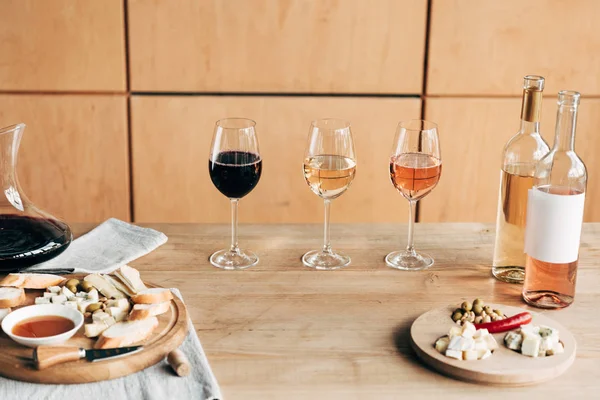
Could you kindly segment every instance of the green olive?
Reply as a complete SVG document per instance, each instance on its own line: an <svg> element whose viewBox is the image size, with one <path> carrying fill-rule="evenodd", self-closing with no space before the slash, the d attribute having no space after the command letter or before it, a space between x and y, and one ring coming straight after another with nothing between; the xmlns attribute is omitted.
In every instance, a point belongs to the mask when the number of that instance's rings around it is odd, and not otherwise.
<svg viewBox="0 0 600 400"><path fill-rule="evenodd" d="M95 288L93 286L91 283L85 281L83 282L82 282L80 286L81 286L82 291L88 292Z"/></svg>
<svg viewBox="0 0 600 400"><path fill-rule="evenodd" d="M101 303L95 303L88 305L86 309L86 312L94 312L100 309L101 309Z"/></svg>
<svg viewBox="0 0 600 400"><path fill-rule="evenodd" d="M485 305L484 310L488 315L492 313L493 311L491 307L490 306L486 306Z"/></svg>
<svg viewBox="0 0 600 400"><path fill-rule="evenodd" d="M478 298L473 301L473 306L480 305L482 308L484 305L484 301L479 298Z"/></svg>
<svg viewBox="0 0 600 400"><path fill-rule="evenodd" d="M473 310L476 315L479 316L480 316L483 310L483 307L479 304L477 304L473 306Z"/></svg>
<svg viewBox="0 0 600 400"><path fill-rule="evenodd" d="M499 310L493 310L493 312L497 314L499 316L503 316L504 314Z"/></svg>
<svg viewBox="0 0 600 400"><path fill-rule="evenodd" d="M467 311L471 311L472 307L471 303L464 301L461 305L462 310Z"/></svg>
<svg viewBox="0 0 600 400"><path fill-rule="evenodd" d="M463 316L463 314L458 312L457 312L452 315L452 320L455 322L460 320Z"/></svg>
<svg viewBox="0 0 600 400"><path fill-rule="evenodd" d="M453 311L453 315L455 313L461 313L462 315L463 311L462 308L457 308Z"/></svg>
<svg viewBox="0 0 600 400"><path fill-rule="evenodd" d="M69 286L68 284L67 289L69 289L71 292L76 293L77 293L77 286L75 285L71 285Z"/></svg>
<svg viewBox="0 0 600 400"><path fill-rule="evenodd" d="M66 282L65 286L69 287L70 286L76 286L81 282L77 279L70 279Z"/></svg>

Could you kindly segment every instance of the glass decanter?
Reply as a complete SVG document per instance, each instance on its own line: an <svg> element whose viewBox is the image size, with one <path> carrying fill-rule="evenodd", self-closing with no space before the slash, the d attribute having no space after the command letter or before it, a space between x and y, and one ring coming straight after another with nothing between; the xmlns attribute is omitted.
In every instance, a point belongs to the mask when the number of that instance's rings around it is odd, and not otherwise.
<svg viewBox="0 0 600 400"><path fill-rule="evenodd" d="M72 241L72 232L67 224L46 212L39 209L28 199L19 184L16 168L18 151L25 124L19 124L0 129L0 180L1 184L0 203L0 273L17 271L53 258L64 251Z"/></svg>

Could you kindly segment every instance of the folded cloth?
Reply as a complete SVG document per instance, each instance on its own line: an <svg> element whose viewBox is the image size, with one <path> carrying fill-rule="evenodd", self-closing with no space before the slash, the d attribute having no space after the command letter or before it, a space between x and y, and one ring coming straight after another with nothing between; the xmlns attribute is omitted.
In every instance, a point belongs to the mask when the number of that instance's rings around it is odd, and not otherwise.
<svg viewBox="0 0 600 400"><path fill-rule="evenodd" d="M185 377L180 377L175 374L165 360L151 367L131 375L111 380L84 384L64 385L39 384L16 381L0 377L0 399L5 400L39 399L52 400L82 399L89 400L127 399L132 400L142 399L147 400L181 399L192 400L222 400L222 395L194 328L191 319L188 323L189 330L188 334L180 348L187 357L190 363L191 370L189 375ZM181 298L180 292L176 289L171 289L175 295Z"/></svg>
<svg viewBox="0 0 600 400"><path fill-rule="evenodd" d="M152 229L136 226L114 218L110 218L89 232L74 240L64 252L53 259L28 268L21 272L53 273L57 274L66 273L108 273L152 251L167 241L167 235Z"/></svg>

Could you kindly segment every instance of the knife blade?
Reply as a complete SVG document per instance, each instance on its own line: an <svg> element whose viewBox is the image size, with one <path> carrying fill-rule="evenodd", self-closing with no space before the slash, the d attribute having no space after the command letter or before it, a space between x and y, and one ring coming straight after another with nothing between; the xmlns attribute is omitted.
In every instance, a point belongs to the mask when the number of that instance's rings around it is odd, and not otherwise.
<svg viewBox="0 0 600 400"><path fill-rule="evenodd" d="M92 362L107 360L130 355L143 350L143 346L136 346L106 349L85 349L76 347L56 346L40 346L33 350L33 360L37 369L41 370L60 363L71 361L75 361L84 358Z"/></svg>

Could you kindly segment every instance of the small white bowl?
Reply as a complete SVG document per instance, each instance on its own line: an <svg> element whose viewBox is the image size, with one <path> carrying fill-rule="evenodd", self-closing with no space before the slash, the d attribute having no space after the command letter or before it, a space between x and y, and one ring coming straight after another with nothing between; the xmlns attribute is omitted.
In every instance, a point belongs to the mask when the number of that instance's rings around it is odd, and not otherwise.
<svg viewBox="0 0 600 400"><path fill-rule="evenodd" d="M54 345L64 343L74 335L80 328L83 325L84 319L83 315L77 310L58 304L40 304L17 309L6 316L2 321L1 325L2 329L11 339L20 344L30 347L35 347L43 345ZM74 328L64 333L52 336L37 338L31 338L14 335L12 331L16 324L27 319L39 316L58 316L66 318L70 320L74 323Z"/></svg>

